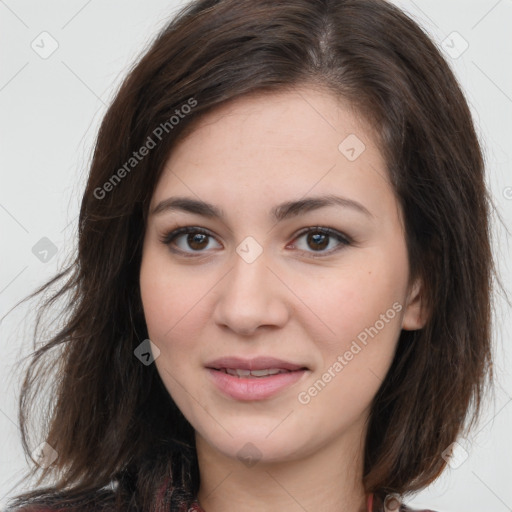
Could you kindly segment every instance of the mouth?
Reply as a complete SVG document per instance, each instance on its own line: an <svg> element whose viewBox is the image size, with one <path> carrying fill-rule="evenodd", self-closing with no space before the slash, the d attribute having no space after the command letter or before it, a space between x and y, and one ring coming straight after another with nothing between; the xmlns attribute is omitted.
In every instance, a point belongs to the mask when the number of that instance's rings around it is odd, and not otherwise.
<svg viewBox="0 0 512 512"><path fill-rule="evenodd" d="M306 366L268 357L261 357L253 359L244 359L229 357L215 360L205 366L215 387L229 398L242 401L263 400L272 397L300 380L310 370Z"/></svg>
<svg viewBox="0 0 512 512"><path fill-rule="evenodd" d="M240 378L262 378L274 375L286 373L290 373L293 371L291 370L280 369L278 368L255 370L236 369L230 368L222 368L216 369L214 370L220 371L229 375ZM307 368L303 368L304 370ZM299 370L292 370L295 371Z"/></svg>
<svg viewBox="0 0 512 512"><path fill-rule="evenodd" d="M252 359L248 359L237 357L228 356L216 359L206 364L205 367L217 370L227 370L233 372L238 372L238 375L246 377L250 374L256 377L261 376L266 376L266 374L260 374L257 372L269 372L273 374L281 372L301 370L308 369L306 365L293 362L268 356L260 356Z"/></svg>

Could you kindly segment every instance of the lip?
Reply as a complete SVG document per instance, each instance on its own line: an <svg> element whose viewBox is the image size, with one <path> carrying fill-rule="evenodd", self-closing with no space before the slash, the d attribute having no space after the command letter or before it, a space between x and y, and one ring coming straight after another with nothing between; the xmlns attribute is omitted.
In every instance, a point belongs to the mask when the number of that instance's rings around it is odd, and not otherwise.
<svg viewBox="0 0 512 512"><path fill-rule="evenodd" d="M259 357L252 359L245 359L234 357L227 357L217 359L205 365L213 384L224 394L236 400L245 401L251 401L268 399L299 381L309 370L306 366L270 357ZM260 377L239 377L224 373L221 369L233 369L252 370L275 369L289 370L288 372Z"/></svg>
<svg viewBox="0 0 512 512"><path fill-rule="evenodd" d="M302 369L307 369L306 365L298 364L268 356L261 356L251 359L247 359L236 357L222 357L207 363L205 367L219 370L223 368L230 369L259 370L274 368L294 371Z"/></svg>

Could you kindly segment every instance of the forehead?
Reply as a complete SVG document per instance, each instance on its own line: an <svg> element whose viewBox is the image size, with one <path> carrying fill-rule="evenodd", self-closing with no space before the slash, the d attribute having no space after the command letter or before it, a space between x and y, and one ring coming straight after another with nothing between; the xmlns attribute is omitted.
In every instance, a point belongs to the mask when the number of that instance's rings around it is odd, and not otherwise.
<svg viewBox="0 0 512 512"><path fill-rule="evenodd" d="M313 195L338 191L383 202L382 194L392 195L383 158L374 139L371 129L353 108L326 91L307 88L287 92L258 94L237 98L224 104L200 118L191 132L177 144L169 157L153 197L152 206L172 193L194 195L203 198L214 195L222 202L229 203L238 197L246 202L258 198L261 204L271 199L276 203L284 199L303 197L309 190Z"/></svg>
<svg viewBox="0 0 512 512"><path fill-rule="evenodd" d="M340 141L349 134L357 134L363 139L373 138L370 127L350 104L322 88L303 87L287 91L273 92L256 92L236 98L225 103L198 119L190 133L178 144L183 151L199 141L213 147L213 154L226 147L239 150L263 147L270 150L287 148L297 151L329 154L335 152Z"/></svg>

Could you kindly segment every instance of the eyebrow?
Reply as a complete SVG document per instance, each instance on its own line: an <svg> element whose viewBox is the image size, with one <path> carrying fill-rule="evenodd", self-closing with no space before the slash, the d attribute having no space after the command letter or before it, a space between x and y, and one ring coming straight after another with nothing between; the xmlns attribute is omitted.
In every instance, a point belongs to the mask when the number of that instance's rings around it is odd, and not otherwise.
<svg viewBox="0 0 512 512"><path fill-rule="evenodd" d="M281 203L271 210L271 216L274 220L280 221L303 214L307 212L330 206L339 206L352 209L369 217L374 218L368 209L358 202L344 197L333 195L325 195ZM225 215L222 209L212 204L199 200L187 197L178 196L167 198L159 203L151 210L150 215L157 215L171 211L183 211L214 219L225 219Z"/></svg>

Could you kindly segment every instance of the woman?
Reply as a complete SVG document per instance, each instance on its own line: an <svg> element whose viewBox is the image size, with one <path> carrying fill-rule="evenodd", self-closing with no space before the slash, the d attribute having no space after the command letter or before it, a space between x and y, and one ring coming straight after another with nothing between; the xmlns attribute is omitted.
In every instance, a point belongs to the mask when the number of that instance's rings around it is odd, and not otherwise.
<svg viewBox="0 0 512 512"><path fill-rule="evenodd" d="M31 453L25 432L32 393L45 373L34 374L37 363L59 368L54 408L39 458L41 479L58 475L57 482L17 497L9 510L196 510L210 512L238 510L406 511L400 497L424 488L444 471L454 442L476 419L490 367L490 296L493 265L488 234L489 201L484 183L483 160L467 104L449 67L424 32L400 10L381 0L296 1L200 0L188 5L165 29L126 78L101 125L80 213L78 256L58 277L67 279L52 300L69 293L66 325L36 353L23 385L20 409L24 448Z"/></svg>

